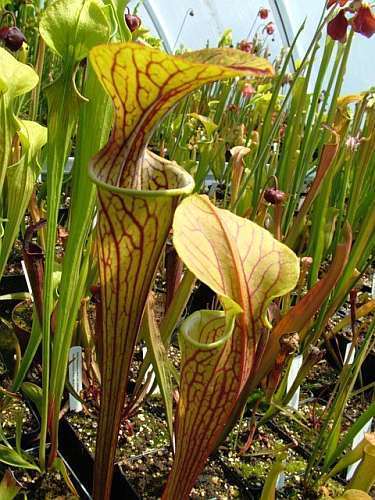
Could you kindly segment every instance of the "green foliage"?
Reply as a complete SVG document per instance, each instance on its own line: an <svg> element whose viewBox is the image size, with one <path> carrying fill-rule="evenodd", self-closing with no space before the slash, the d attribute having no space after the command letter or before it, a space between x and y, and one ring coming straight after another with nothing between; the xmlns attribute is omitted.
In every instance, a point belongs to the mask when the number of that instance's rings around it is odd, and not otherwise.
<svg viewBox="0 0 375 500"><path fill-rule="evenodd" d="M0 444L0 461L13 467L19 468L40 471L39 467L35 464L29 456L24 453L19 453L10 447L2 444Z"/></svg>
<svg viewBox="0 0 375 500"><path fill-rule="evenodd" d="M13 500L17 495L21 488L9 470L7 470L4 475L0 483L0 498L3 500Z"/></svg>
<svg viewBox="0 0 375 500"><path fill-rule="evenodd" d="M64 59L72 58L77 63L87 56L90 49L96 45L107 41L110 33L110 28L106 17L103 13L103 3L99 0L57 0L48 6L43 15L40 24L40 32L48 46Z"/></svg>

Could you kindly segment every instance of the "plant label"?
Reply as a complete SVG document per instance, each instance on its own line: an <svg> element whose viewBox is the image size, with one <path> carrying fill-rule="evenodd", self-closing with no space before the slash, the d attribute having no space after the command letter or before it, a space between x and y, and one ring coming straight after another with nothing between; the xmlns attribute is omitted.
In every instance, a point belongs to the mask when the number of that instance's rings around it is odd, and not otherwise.
<svg viewBox="0 0 375 500"><path fill-rule="evenodd" d="M21 264L22 268L25 278L28 290L31 296L31 300L33 301L33 297L31 285L29 276L27 270L24 260L21 260Z"/></svg>
<svg viewBox="0 0 375 500"><path fill-rule="evenodd" d="M153 384L155 380L155 373L154 373L152 365L150 365L145 374L144 381L144 383L147 379L150 373L152 373L151 379L150 381L150 385L154 385ZM147 355L147 348L145 347L142 348L143 359L145 359L146 355ZM159 388L160 387L156 386L153 392L153 394L160 394Z"/></svg>
<svg viewBox="0 0 375 500"><path fill-rule="evenodd" d="M292 361L289 372L287 382L287 392L289 391L293 384L295 380L302 365L303 359L303 355L296 355ZM294 410L298 410L300 394L300 386L293 395L288 404L288 406L294 409Z"/></svg>
<svg viewBox="0 0 375 500"><path fill-rule="evenodd" d="M346 346L344 360L344 364L351 364L354 362L355 354L355 350L354 348L350 354L352 343L350 342L348 342Z"/></svg>
<svg viewBox="0 0 375 500"><path fill-rule="evenodd" d="M70 348L69 355L69 381L76 393L80 394L82 387L82 347L78 346L73 346L75 347ZM69 394L69 404L70 410L78 412L82 411L82 406L81 402L76 399L72 394Z"/></svg>
<svg viewBox="0 0 375 500"><path fill-rule="evenodd" d="M284 488L285 482L285 474L282 470L278 476L276 483L276 490L282 490Z"/></svg>
<svg viewBox="0 0 375 500"><path fill-rule="evenodd" d="M370 432L371 432L372 422L372 417L365 425L357 434L353 439L352 448L353 449L363 440L365 433ZM350 465L347 470L346 481L352 480L351 479L355 472L360 462L360 460Z"/></svg>

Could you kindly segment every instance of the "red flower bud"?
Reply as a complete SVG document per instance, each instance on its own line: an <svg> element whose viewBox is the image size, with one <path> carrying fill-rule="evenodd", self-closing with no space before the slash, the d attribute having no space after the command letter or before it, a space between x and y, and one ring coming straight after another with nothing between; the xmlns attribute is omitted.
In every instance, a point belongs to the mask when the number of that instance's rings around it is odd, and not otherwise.
<svg viewBox="0 0 375 500"><path fill-rule="evenodd" d="M375 32L375 17L371 10L370 6L366 5L359 8L359 9L352 21L352 26L354 31L359 33L363 35L369 39Z"/></svg>
<svg viewBox="0 0 375 500"><path fill-rule="evenodd" d="M286 194L282 191L275 188L269 188L264 191L264 197L265 201L274 205L277 205L283 203L286 199Z"/></svg>
<svg viewBox="0 0 375 500"><path fill-rule="evenodd" d="M130 14L129 10L125 15L125 20L127 25L129 29L132 33L137 30L140 26L141 24L141 20L139 16L132 14Z"/></svg>
<svg viewBox="0 0 375 500"><path fill-rule="evenodd" d="M10 50L15 52L21 48L23 43L27 40L24 35L20 29L15 26L10 27L5 27L1 28L0 33L0 37L4 42L5 46Z"/></svg>
<svg viewBox="0 0 375 500"><path fill-rule="evenodd" d="M264 7L260 8L258 14L261 19L263 19L263 20L268 18L269 12L267 8L262 8Z"/></svg>
<svg viewBox="0 0 375 500"><path fill-rule="evenodd" d="M275 31L275 26L273 22L269 22L266 26L266 28L265 28L268 35L273 35Z"/></svg>
<svg viewBox="0 0 375 500"><path fill-rule="evenodd" d="M342 42L345 42L347 34L348 21L345 15L345 11L341 10L334 19L329 22L327 26L327 32L330 37L334 40Z"/></svg>
<svg viewBox="0 0 375 500"><path fill-rule="evenodd" d="M253 49L253 43L247 40L243 40L239 42L238 46L239 50L249 53L252 53Z"/></svg>

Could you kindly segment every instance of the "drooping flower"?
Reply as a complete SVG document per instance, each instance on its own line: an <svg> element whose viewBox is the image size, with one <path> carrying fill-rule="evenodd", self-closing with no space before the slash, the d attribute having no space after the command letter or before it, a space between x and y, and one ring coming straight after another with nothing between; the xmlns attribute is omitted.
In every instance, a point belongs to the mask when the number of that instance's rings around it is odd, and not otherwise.
<svg viewBox="0 0 375 500"><path fill-rule="evenodd" d="M2 27L0 30L0 38L8 49L14 52L18 51L22 46L26 39L24 35L20 29L15 26L9 27Z"/></svg>
<svg viewBox="0 0 375 500"><path fill-rule="evenodd" d="M254 88L251 83L245 83L242 91L242 95L246 98L250 98L256 92Z"/></svg>
<svg viewBox="0 0 375 500"><path fill-rule="evenodd" d="M273 22L269 22L266 26L266 28L265 28L268 35L273 35L275 31L275 26Z"/></svg>
<svg viewBox="0 0 375 500"><path fill-rule="evenodd" d="M352 20L352 26L354 31L359 33L368 38L375 34L375 16L371 10L370 6L367 4L361 6Z"/></svg>
<svg viewBox="0 0 375 500"><path fill-rule="evenodd" d="M260 7L258 14L260 18L264 20L265 19L267 19L269 14L269 10L266 8L262 7L261 9Z"/></svg>
<svg viewBox="0 0 375 500"><path fill-rule="evenodd" d="M275 188L269 188L264 191L264 197L265 201L274 205L277 205L283 203L286 199L287 198L286 194L282 191Z"/></svg>
<svg viewBox="0 0 375 500"><path fill-rule="evenodd" d="M134 14L130 14L129 8L127 8L127 12L124 17L125 17L125 21L129 29L132 33L137 30L140 26L141 24L141 20L139 16Z"/></svg>
<svg viewBox="0 0 375 500"><path fill-rule="evenodd" d="M244 39L239 42L238 47L241 51L249 53L252 53L253 51L253 43L249 41Z"/></svg>
<svg viewBox="0 0 375 500"><path fill-rule="evenodd" d="M327 32L330 37L334 40L342 42L346 42L347 30L349 24L347 19L345 15L345 11L341 10L336 16L336 17L329 22L327 26Z"/></svg>

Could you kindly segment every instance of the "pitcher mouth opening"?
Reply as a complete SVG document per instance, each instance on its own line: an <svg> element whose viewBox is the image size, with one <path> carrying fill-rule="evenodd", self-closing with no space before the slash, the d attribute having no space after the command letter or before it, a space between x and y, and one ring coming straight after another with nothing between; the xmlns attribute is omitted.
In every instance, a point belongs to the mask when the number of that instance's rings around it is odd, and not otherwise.
<svg viewBox="0 0 375 500"><path fill-rule="evenodd" d="M174 178L170 188L164 188L154 189L142 186L142 189L133 189L117 186L99 179L95 172L95 163L91 163L89 169L89 177L99 188L119 194L140 198L149 197L158 197L162 196L171 197L190 194L194 190L195 182L192 176L182 167L175 162L161 157L147 149L146 154L150 157L156 165L160 166L160 170ZM153 167L155 171L157 169Z"/></svg>

